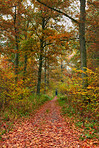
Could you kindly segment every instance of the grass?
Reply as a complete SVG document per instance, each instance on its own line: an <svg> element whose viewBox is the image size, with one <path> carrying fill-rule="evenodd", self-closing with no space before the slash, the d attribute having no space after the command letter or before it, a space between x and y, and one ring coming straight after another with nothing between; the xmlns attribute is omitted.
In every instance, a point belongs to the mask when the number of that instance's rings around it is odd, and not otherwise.
<svg viewBox="0 0 99 148"><path fill-rule="evenodd" d="M82 133L80 137L81 140L83 140L87 138L87 139L98 138L99 134L98 122L97 118L96 120L93 116L89 116L91 117L89 118L83 115L82 117L82 112L78 109L77 108L77 104L73 102L72 103L72 99L70 100L71 99L66 96L62 96L58 101L60 106L61 106L61 114L66 117L67 116L72 119L72 123L75 123L75 127L79 128ZM89 110L88 109L84 110L89 114Z"/></svg>

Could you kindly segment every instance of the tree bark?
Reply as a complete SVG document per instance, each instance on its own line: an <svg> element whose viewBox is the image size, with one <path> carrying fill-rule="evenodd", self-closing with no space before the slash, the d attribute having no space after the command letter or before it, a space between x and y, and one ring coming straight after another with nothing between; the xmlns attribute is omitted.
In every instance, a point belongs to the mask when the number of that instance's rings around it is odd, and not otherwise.
<svg viewBox="0 0 99 148"><path fill-rule="evenodd" d="M17 18L16 5L15 7L15 12L14 21L15 35L15 41L16 43L15 42L16 46L15 61L15 83L17 83L18 79L18 70L19 60L19 56L18 49L19 51L18 38L18 31L16 25L16 16Z"/></svg>
<svg viewBox="0 0 99 148"><path fill-rule="evenodd" d="M23 80L25 80L26 73L27 69L27 59L28 61L27 51L24 56L24 67L23 76ZM25 40L27 40L27 33L25 36ZM27 24L27 29L29 25L30 24Z"/></svg>
<svg viewBox="0 0 99 148"><path fill-rule="evenodd" d="M46 81L47 83L46 76L46 48L45 50L45 73L44 77L45 85L44 92L46 95Z"/></svg>
<svg viewBox="0 0 99 148"><path fill-rule="evenodd" d="M61 57L61 82L63 82L63 65L62 54Z"/></svg>
<svg viewBox="0 0 99 148"><path fill-rule="evenodd" d="M80 0L80 16L79 31L80 45L81 59L81 70L85 72L86 72L87 65L87 61L86 48L85 33L85 28L86 14L85 10L86 0ZM88 84L87 81L87 75L86 74L82 72L83 85L82 83L84 89L85 88L86 88Z"/></svg>
<svg viewBox="0 0 99 148"><path fill-rule="evenodd" d="M47 81L47 85L49 89L49 75L50 77L49 70L50 66L49 65L49 56L48 59L48 72Z"/></svg>
<svg viewBox="0 0 99 148"><path fill-rule="evenodd" d="M40 93L41 79L42 67L43 60L42 62L43 58L43 54L42 56L43 50L43 41L41 41L40 55L39 62L38 76L37 90L37 94L41 94Z"/></svg>
<svg viewBox="0 0 99 148"><path fill-rule="evenodd" d="M39 63L38 76L37 90L37 94L39 95L40 94L41 80L42 67L43 61L43 55L44 45L43 47L44 41L44 37L42 34L42 38L40 40L40 52ZM46 19L42 18L42 33L45 28L45 20Z"/></svg>

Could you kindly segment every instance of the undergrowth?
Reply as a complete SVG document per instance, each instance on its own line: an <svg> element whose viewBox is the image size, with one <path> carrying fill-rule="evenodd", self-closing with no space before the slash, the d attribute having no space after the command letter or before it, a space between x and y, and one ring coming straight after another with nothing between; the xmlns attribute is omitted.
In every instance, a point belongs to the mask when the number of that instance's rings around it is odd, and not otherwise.
<svg viewBox="0 0 99 148"><path fill-rule="evenodd" d="M0 115L0 139L2 139L2 135L10 131L11 129L12 131L13 126L13 122L18 119L22 117L29 117L34 114L37 109L47 101L51 99L49 96L45 95L38 95L40 96L34 95L30 95L30 97L25 98L21 99L17 99L9 101L9 102L2 110L1 108Z"/></svg>
<svg viewBox="0 0 99 148"><path fill-rule="evenodd" d="M91 114L91 113L90 109L86 107L86 109L82 111L81 109L80 111L81 106L78 106L80 105L72 101L71 96L63 96L58 100L60 107L61 105L61 114L66 117L67 115L71 120L71 122L75 124L75 127L78 127L82 134L81 133L80 139L83 140L88 138L89 139L93 139L98 138L99 134L98 121L97 115L98 117L98 112L94 114Z"/></svg>

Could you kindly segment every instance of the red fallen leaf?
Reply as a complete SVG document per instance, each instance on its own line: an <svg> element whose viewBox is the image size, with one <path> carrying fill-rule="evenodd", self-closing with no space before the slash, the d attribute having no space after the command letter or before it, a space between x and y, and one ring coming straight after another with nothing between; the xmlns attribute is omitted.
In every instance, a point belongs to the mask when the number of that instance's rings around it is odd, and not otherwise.
<svg viewBox="0 0 99 148"><path fill-rule="evenodd" d="M47 127L51 129L52 129L52 126Z"/></svg>
<svg viewBox="0 0 99 148"><path fill-rule="evenodd" d="M3 148L9 148L13 147L13 146L22 148L24 147L28 147L32 148L33 147L35 148L56 147L54 146L59 147L66 148L64 147L84 148L90 148L90 147L94 148L98 147L93 144L95 143L90 140L88 141L80 141L78 135L80 135L79 130L77 129L75 129L74 125L71 126L67 118L65 123L64 119L60 116L60 107L55 103L56 99L56 98L52 101L50 101L42 106L35 115L34 117L31 117L31 119L21 121L18 123L15 122L15 129L6 135L5 134L4 140L6 141L2 141L0 144L0 147ZM49 111L46 115L46 110L50 110ZM9 139L6 138L9 137ZM22 124L19 124L20 123Z"/></svg>
<svg viewBox="0 0 99 148"><path fill-rule="evenodd" d="M56 134L58 131L56 128L55 130Z"/></svg>
<svg viewBox="0 0 99 148"><path fill-rule="evenodd" d="M61 129L61 132L64 132L64 129Z"/></svg>

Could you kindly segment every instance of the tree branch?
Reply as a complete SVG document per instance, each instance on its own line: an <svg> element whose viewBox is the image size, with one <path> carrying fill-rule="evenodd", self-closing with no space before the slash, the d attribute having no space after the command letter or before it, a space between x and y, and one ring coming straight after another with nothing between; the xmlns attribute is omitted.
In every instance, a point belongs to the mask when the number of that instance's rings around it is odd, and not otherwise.
<svg viewBox="0 0 99 148"><path fill-rule="evenodd" d="M51 7L44 3L39 0L36 1L43 5L54 11L55 11L67 17L77 24L79 24L79 22L67 14L57 9Z"/></svg>

